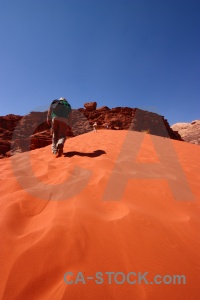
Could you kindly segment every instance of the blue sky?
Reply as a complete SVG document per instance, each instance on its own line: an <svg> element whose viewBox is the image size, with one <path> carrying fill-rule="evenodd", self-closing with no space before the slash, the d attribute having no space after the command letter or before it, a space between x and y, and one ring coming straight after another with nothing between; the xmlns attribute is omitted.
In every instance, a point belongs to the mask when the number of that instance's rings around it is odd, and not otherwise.
<svg viewBox="0 0 200 300"><path fill-rule="evenodd" d="M164 116L171 125L177 122L189 122L200 117L200 0L16 0L0 0L0 115L5 115L11 113L23 115L33 110L45 110L53 99L64 97L68 99L73 108L81 108L85 102L96 101L99 106L106 105L110 108L120 106L136 107L156 112Z"/></svg>

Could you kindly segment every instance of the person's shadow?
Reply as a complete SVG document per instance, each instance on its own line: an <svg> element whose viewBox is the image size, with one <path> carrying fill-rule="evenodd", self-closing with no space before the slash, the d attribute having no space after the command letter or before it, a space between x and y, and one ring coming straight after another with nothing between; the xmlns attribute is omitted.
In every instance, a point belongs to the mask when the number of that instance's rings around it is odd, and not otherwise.
<svg viewBox="0 0 200 300"><path fill-rule="evenodd" d="M103 150L96 150L91 153L87 153L76 151L72 151L63 153L64 157L71 157L76 155L81 156L93 157L97 157L101 155L105 154L107 153Z"/></svg>

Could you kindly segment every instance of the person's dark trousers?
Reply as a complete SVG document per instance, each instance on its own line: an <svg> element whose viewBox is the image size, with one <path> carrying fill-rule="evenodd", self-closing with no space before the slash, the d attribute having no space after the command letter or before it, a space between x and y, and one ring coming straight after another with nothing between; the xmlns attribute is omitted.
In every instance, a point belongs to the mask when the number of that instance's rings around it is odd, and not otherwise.
<svg viewBox="0 0 200 300"><path fill-rule="evenodd" d="M66 140L68 128L67 119L63 118L55 117L52 120L52 152L55 153L57 152L59 148L63 148Z"/></svg>

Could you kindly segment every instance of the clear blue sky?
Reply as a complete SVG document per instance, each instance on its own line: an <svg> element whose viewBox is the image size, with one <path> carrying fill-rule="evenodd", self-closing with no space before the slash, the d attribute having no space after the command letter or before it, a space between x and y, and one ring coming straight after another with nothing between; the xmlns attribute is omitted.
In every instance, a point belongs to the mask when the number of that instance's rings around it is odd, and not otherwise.
<svg viewBox="0 0 200 300"><path fill-rule="evenodd" d="M23 115L33 110L45 110L53 99L63 97L67 98L74 108L83 107L84 102L97 101L98 107L106 104L109 108L120 106L136 107L157 112L166 117L171 125L177 122L189 122L200 117L200 0L194 0L0 0L0 115L5 115L11 113Z"/></svg>

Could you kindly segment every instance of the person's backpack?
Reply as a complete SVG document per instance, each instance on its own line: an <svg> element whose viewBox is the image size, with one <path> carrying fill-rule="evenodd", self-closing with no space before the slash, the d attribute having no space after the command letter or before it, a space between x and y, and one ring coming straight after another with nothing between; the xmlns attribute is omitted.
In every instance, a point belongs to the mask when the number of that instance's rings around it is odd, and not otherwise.
<svg viewBox="0 0 200 300"><path fill-rule="evenodd" d="M52 113L52 118L55 117L59 117L68 118L71 111L72 111L71 106L66 100L54 100L52 104L51 103Z"/></svg>

